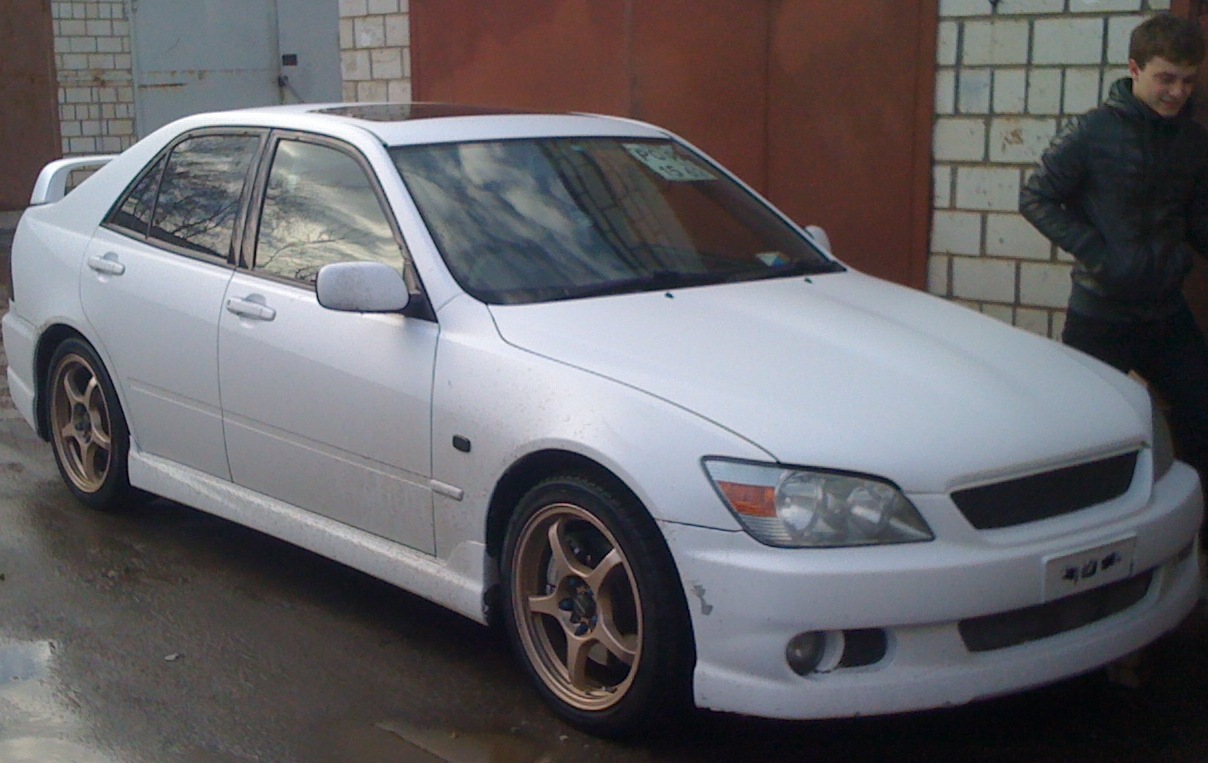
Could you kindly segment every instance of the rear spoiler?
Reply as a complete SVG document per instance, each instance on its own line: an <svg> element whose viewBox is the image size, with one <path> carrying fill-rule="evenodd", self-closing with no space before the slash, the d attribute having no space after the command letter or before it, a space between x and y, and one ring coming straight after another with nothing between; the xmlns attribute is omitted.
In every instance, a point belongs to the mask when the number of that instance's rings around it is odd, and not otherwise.
<svg viewBox="0 0 1208 763"><path fill-rule="evenodd" d="M66 194L66 187L70 174L75 170L101 167L116 157L116 154L108 154L65 158L51 162L42 169L36 181L30 202L30 206L51 203L62 199Z"/></svg>

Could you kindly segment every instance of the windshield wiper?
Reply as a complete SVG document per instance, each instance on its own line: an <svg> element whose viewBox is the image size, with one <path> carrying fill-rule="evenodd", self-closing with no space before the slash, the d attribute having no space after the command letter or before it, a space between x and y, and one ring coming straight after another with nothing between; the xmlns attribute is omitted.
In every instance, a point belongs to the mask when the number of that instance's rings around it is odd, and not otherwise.
<svg viewBox="0 0 1208 763"><path fill-rule="evenodd" d="M781 266L776 266L763 271L762 277L775 278L789 276L805 276L818 275L843 271L844 267L835 261L823 260L813 262L801 260Z"/></svg>
<svg viewBox="0 0 1208 763"><path fill-rule="evenodd" d="M737 269L725 271L687 272L681 271L659 270L647 274L579 286L566 286L559 289L560 294L553 299L574 299L652 291L661 291L687 287L797 276L807 276L844 271L843 267L836 262L830 261L809 262L805 261L796 261L781 266Z"/></svg>

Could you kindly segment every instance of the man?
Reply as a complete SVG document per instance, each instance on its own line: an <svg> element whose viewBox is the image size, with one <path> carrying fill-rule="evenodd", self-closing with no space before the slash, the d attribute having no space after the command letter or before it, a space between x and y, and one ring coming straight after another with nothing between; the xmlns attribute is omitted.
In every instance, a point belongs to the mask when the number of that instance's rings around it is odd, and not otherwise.
<svg viewBox="0 0 1208 763"><path fill-rule="evenodd" d="M1115 82L1105 103L1062 128L1021 190L1020 211L1044 235L1076 258L1063 341L1124 371L1137 371L1170 406L1170 417L1181 456L1208 479L1208 347L1183 297L1181 287L1195 254L1208 254L1208 132L1190 118L1189 98L1206 48L1197 25L1165 13L1148 19L1134 30L1130 42L1128 77Z"/></svg>

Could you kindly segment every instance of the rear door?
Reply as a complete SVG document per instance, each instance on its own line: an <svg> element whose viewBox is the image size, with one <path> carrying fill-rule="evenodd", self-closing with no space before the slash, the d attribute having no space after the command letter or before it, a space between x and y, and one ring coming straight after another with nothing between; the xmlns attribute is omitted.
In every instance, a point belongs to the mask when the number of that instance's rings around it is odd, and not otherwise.
<svg viewBox="0 0 1208 763"><path fill-rule="evenodd" d="M230 259L255 158L266 136L265 132L241 131L202 131L184 137L152 163L121 200L88 246L81 283L81 301L100 349L124 394L125 411L136 446L145 451L229 480L219 401L217 358L218 317L223 296L233 271Z"/></svg>
<svg viewBox="0 0 1208 763"><path fill-rule="evenodd" d="M231 279L222 308L219 333L219 371L227 447L235 483L357 528L432 554L434 547L431 492L427 482L431 471L431 383L438 333L436 322L397 314L362 314L331 311L318 305L313 283L321 266L333 262L374 259L404 270L405 253L369 164L350 146L303 135L283 134L273 141L254 233L247 248L250 262Z"/></svg>

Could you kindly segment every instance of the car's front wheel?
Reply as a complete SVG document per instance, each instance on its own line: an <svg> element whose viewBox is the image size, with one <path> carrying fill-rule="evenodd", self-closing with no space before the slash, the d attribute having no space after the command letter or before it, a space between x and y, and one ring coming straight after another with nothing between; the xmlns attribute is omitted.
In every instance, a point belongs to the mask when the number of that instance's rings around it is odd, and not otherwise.
<svg viewBox="0 0 1208 763"><path fill-rule="evenodd" d="M542 481L525 495L509 524L503 560L506 623L513 646L546 701L565 719L589 733L606 736L625 735L682 714L689 707L694 648L681 584L656 524L636 501L585 475L566 475Z"/></svg>
<svg viewBox="0 0 1208 763"><path fill-rule="evenodd" d="M72 338L64 341L56 348L50 363L44 392L47 405L48 430L59 471L74 495L83 503L96 509L111 509L130 493L127 470L129 439L127 427L111 380L93 349L85 342Z"/></svg>

